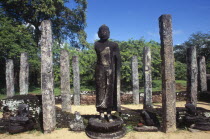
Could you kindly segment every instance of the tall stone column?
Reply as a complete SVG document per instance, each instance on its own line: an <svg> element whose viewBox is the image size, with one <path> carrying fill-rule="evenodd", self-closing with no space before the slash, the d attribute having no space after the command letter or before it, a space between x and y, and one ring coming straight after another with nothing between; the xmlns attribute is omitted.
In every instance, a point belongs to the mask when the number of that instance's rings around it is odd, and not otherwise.
<svg viewBox="0 0 210 139"><path fill-rule="evenodd" d="M53 64L52 45L52 36L51 21L49 20L43 20L41 24L41 38L40 42L41 46L41 85L42 97L42 101L43 121L43 128L45 133L49 133L53 131L54 130L56 125L55 106L54 88L53 69Z"/></svg>
<svg viewBox="0 0 210 139"><path fill-rule="evenodd" d="M159 22L161 46L161 50L162 68L161 66L162 72L162 103L163 115L162 113L163 119L163 131L166 132L172 132L176 130L176 103L175 84L175 78L174 59L173 49L172 30L172 20L171 15L161 15L159 18Z"/></svg>
<svg viewBox="0 0 210 139"><path fill-rule="evenodd" d="M20 95L24 95L28 94L28 90L29 82L28 83L29 77L29 69L28 58L28 54L24 52L22 54L21 52L20 63L20 68L19 81L20 91Z"/></svg>
<svg viewBox="0 0 210 139"><path fill-rule="evenodd" d="M132 80L133 94L133 103L135 104L139 104L139 80L138 76L139 78L138 69L138 60L137 56L133 56L132 59Z"/></svg>
<svg viewBox="0 0 210 139"><path fill-rule="evenodd" d="M153 107L152 100L152 80L151 65L151 52L149 47L144 47L144 52L143 50L144 54L143 59L143 64L144 80L144 106L143 105L144 109L146 109L152 107Z"/></svg>
<svg viewBox="0 0 210 139"><path fill-rule="evenodd" d="M73 70L73 79L74 93L74 105L80 105L80 78L79 65L78 56L73 56L72 62Z"/></svg>
<svg viewBox="0 0 210 139"><path fill-rule="evenodd" d="M11 97L15 95L14 86L14 66L13 61L12 59L8 59L7 61L6 59L6 89L7 97Z"/></svg>
<svg viewBox="0 0 210 139"><path fill-rule="evenodd" d="M118 61L116 66L115 64L116 68L116 77L117 75L116 79L117 77L116 81L117 79L116 84L117 82L116 88L117 92L116 90L117 94L117 110L120 114L121 112L121 94L120 96L121 90L121 71L120 73L121 67L121 59L120 62Z"/></svg>
<svg viewBox="0 0 210 139"><path fill-rule="evenodd" d="M190 103L194 105L195 106L197 106L197 78L198 70L197 66L197 62L196 47L194 46L187 49L187 103Z"/></svg>
<svg viewBox="0 0 210 139"><path fill-rule="evenodd" d="M206 65L205 58L204 56L200 56L199 58L198 65L198 88L201 94L202 93L207 93L207 84L206 69Z"/></svg>
<svg viewBox="0 0 210 139"><path fill-rule="evenodd" d="M70 85L70 75L69 66L70 68L69 59L69 52L66 50L61 50L60 61L60 70L61 86L61 91L62 107L62 111L71 112L71 102Z"/></svg>

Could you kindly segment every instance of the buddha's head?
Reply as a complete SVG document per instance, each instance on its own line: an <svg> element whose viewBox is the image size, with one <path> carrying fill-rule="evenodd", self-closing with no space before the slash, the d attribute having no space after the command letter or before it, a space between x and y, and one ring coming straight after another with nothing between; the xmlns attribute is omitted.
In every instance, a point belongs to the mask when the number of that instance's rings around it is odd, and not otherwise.
<svg viewBox="0 0 210 139"><path fill-rule="evenodd" d="M98 37L102 40L108 40L110 36L110 32L108 26L104 25L103 25L99 28L98 33Z"/></svg>

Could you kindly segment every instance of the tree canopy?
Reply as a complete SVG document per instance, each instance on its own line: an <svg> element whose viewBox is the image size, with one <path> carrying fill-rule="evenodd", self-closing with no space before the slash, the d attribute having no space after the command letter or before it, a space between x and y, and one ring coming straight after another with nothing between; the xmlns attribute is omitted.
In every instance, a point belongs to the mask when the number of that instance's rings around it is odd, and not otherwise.
<svg viewBox="0 0 210 139"><path fill-rule="evenodd" d="M210 58L210 32L206 33L196 32L198 33L193 33L189 38L188 40L183 43L184 44L174 46L174 52L175 58L176 60L181 62L182 63L186 63L186 54L187 48L194 46L196 46L197 53L197 57L201 56L205 56L206 60L207 68L208 72L210 69L210 62L209 64Z"/></svg>
<svg viewBox="0 0 210 139"><path fill-rule="evenodd" d="M47 19L51 20L53 24L52 25L54 39L58 39L57 40L60 44L65 40L70 40L72 46L79 47L83 47L87 45L86 38L86 32L85 34L84 29L86 26L86 15L87 1L85 0L76 0L72 1L76 6L71 9L66 6L66 4L70 1L68 0L15 0L1 0L0 4L2 12L2 13L11 18L22 24L26 24L33 25L35 29L34 34L35 32L35 40L38 44L40 36L40 32L39 27L40 26L42 21Z"/></svg>

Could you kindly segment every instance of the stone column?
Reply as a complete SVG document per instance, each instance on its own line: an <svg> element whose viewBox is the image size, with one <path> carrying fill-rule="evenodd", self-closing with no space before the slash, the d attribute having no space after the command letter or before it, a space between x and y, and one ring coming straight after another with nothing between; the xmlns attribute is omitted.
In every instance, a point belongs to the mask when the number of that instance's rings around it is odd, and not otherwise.
<svg viewBox="0 0 210 139"><path fill-rule="evenodd" d="M163 115L162 113L163 119L163 131L166 132L171 132L176 131L176 103L175 84L175 78L174 59L173 49L172 30L172 22L171 15L161 15L159 18L160 37L161 43L161 47L162 71L162 103Z"/></svg>
<svg viewBox="0 0 210 139"><path fill-rule="evenodd" d="M61 86L61 91L62 107L62 111L71 112L71 102L70 85L70 76L69 65L70 67L69 60L69 52L66 50L61 50L60 59L60 70Z"/></svg>
<svg viewBox="0 0 210 139"><path fill-rule="evenodd" d="M187 49L187 103L190 103L194 105L195 106L197 106L197 78L198 70L197 66L197 62L196 47L194 46Z"/></svg>
<svg viewBox="0 0 210 139"><path fill-rule="evenodd" d="M28 58L28 54L24 52L22 54L21 52L20 64L20 68L19 81L20 91L20 95L26 95L28 94L28 90L29 82L28 84L29 76L29 69Z"/></svg>
<svg viewBox="0 0 210 139"><path fill-rule="evenodd" d="M146 109L150 107L153 107L152 102L152 80L151 65L151 52L149 47L144 47L144 52L143 50L144 54L143 59L143 64L144 80L144 104L143 102L144 106L143 105L144 109Z"/></svg>
<svg viewBox="0 0 210 139"><path fill-rule="evenodd" d="M116 91L117 89L116 93L117 91L117 110L120 114L121 112L121 94L120 96L121 90L121 71L120 73L121 65L121 58L119 61L119 58L116 66L115 64L116 68L116 75L117 77L116 76L117 80L116 78L117 82Z"/></svg>
<svg viewBox="0 0 210 139"><path fill-rule="evenodd" d="M133 56L132 59L132 80L133 94L133 103L135 104L139 104L139 80L138 76L139 78L138 69L138 60L137 56Z"/></svg>
<svg viewBox="0 0 210 139"><path fill-rule="evenodd" d="M13 61L12 59L8 59L7 61L6 59L6 89L7 97L11 97L15 95L14 86L14 66Z"/></svg>
<svg viewBox="0 0 210 139"><path fill-rule="evenodd" d="M199 58L198 65L198 88L201 94L202 93L207 93L207 84L206 69L206 65L205 58L204 56L200 56Z"/></svg>
<svg viewBox="0 0 210 139"><path fill-rule="evenodd" d="M41 38L40 42L41 46L41 85L42 97L42 101L43 121L43 128L45 133L49 133L53 131L55 128L56 124L55 107L54 88L53 69L53 64L52 45L52 36L51 21L49 20L43 20L41 24Z"/></svg>
<svg viewBox="0 0 210 139"><path fill-rule="evenodd" d="M74 93L74 105L80 105L80 80L79 65L78 56L73 56L72 60L73 72L73 79Z"/></svg>

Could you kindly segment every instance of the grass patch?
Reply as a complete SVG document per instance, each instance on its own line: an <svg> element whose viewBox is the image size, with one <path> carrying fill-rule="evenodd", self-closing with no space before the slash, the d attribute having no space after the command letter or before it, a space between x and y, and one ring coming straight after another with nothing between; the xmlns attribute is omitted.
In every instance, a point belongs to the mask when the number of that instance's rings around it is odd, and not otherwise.
<svg viewBox="0 0 210 139"><path fill-rule="evenodd" d="M162 80L153 80L152 83L152 90L153 92L162 91ZM176 80L176 86L178 86L176 90L176 92L178 92L182 91L186 89L186 85L187 81L183 80ZM141 91L139 92L144 92L144 88L143 88L139 90Z"/></svg>
<svg viewBox="0 0 210 139"><path fill-rule="evenodd" d="M160 80L153 80L152 83L152 91L154 92L163 90L162 89L162 81ZM176 85L179 86L177 90L176 88L176 92L178 92L186 90L186 83L188 83L184 80L176 80ZM41 88L39 87L30 87L29 90L29 94L33 94L37 95L41 94ZM95 87L91 86L83 86L85 85L81 86L81 91L94 91L95 89ZM54 91L55 96L57 96L61 94L61 92L60 87L56 87L55 86ZM0 99L2 99L6 98L6 95L7 94L0 93ZM144 92L144 88L142 87L140 90L140 92ZM71 94L75 93L74 92L73 88L71 88ZM15 94L17 95L20 94L16 92ZM4 93L7 91L5 90L4 90Z"/></svg>
<svg viewBox="0 0 210 139"><path fill-rule="evenodd" d="M0 94L0 99L5 99L6 97L6 95L4 94Z"/></svg>

